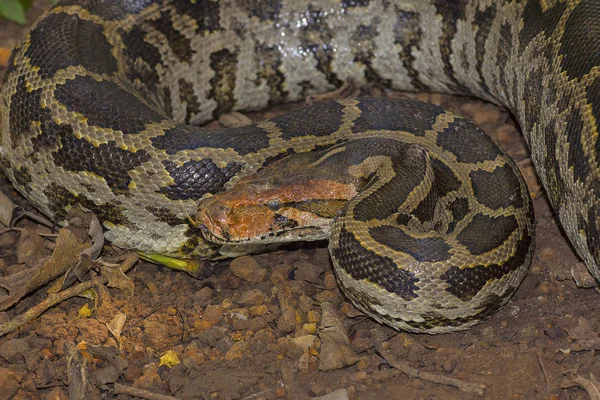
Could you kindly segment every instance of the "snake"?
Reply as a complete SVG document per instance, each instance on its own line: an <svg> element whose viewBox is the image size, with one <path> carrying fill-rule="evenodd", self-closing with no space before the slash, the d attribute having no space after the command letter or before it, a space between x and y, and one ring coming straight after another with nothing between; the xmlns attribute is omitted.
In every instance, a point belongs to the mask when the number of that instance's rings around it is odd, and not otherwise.
<svg viewBox="0 0 600 400"><path fill-rule="evenodd" d="M61 0L40 17L12 52L0 91L0 168L27 200L56 222L77 204L96 213L111 244L152 256L183 260L232 258L292 241L327 240L339 286L357 308L381 323L412 332L440 333L466 329L490 317L507 302L527 273L533 256L534 218L530 194L513 160L473 123L435 105L389 98L390 90L419 91L466 94L504 107L515 117L530 148L532 160L562 228L595 279L600 279L599 193L600 35L600 4L595 0L265 0ZM318 103L251 125L211 129L205 123L231 112L257 110L334 90L347 82L379 88L384 97L362 97Z"/></svg>

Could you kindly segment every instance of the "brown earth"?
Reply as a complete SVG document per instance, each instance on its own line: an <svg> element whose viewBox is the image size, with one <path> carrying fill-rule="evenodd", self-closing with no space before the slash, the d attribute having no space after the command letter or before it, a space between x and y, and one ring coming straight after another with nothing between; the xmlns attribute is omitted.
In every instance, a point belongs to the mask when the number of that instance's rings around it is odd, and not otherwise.
<svg viewBox="0 0 600 400"><path fill-rule="evenodd" d="M492 399L598 399L599 388L593 377L600 375L597 307L600 297L597 288L578 288L570 270L582 267L559 227L537 180L525 144L509 114L495 106L468 98L436 95L406 95L442 105L473 120L497 140L518 162L534 197L537 225L537 246L530 273L508 305L488 321L466 332L435 336L398 333L357 314L336 286L326 248L322 245L305 244L291 250L273 252L220 264L210 278L202 280L149 263L140 263L127 274L135 286L134 296L115 288L97 289L95 300L78 296L61 302L16 331L0 338L0 399L65 399L69 393L65 344L78 343L97 390L92 395L128 399L130 395L114 393L115 383L185 399L302 399L325 395L338 389L335 399L465 399L476 397L449 385L434 383L426 376L409 378L379 355L383 351L417 371L485 385L482 397ZM51 238L40 239L37 253L29 255L23 230L49 232L25 218L16 225L22 230L0 234L0 278L24 269L18 260L31 264L48 255L55 246ZM323 302L332 303L349 333L349 347L358 357L353 365L325 372L318 370L321 360L334 358L337 350L312 337L321 322ZM100 299L111 304L111 310L127 318L117 341L97 309L87 316L84 305L92 309L98 305L99 291L104 293ZM20 315L46 298L49 284L0 314L0 324ZM0 21L0 47L12 47L26 28ZM4 177L0 176L0 189L29 210L33 209L17 194ZM271 116L291 106L250 115L256 121ZM48 3L36 2L28 16L31 22ZM302 349L293 343L308 340L312 346ZM106 346L98 351L92 346Z"/></svg>

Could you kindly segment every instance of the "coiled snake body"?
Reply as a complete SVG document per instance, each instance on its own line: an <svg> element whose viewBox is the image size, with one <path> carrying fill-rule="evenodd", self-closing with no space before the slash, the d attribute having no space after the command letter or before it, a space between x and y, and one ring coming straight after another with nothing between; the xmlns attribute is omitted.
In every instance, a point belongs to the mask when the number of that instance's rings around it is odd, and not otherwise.
<svg viewBox="0 0 600 400"><path fill-rule="evenodd" d="M358 307L386 324L411 331L436 333L467 328L487 317L505 303L526 274L532 253L533 211L528 192L514 163L474 125L435 106L409 101L364 98L319 104L246 127L210 131L196 126L231 110L251 110L333 89L348 80L394 89L468 93L505 106L516 116L528 142L536 168L566 232L593 275L599 279L599 154L597 117L600 112L600 4L596 1L411 0L227 1L197 0L63 0L45 14L13 52L0 94L1 138L0 165L15 186L43 212L58 221L77 202L94 211L105 225L107 238L118 246L180 258L221 258L252 250L253 243L330 238L330 250L341 286ZM199 203L197 226L186 217L195 214Z"/></svg>

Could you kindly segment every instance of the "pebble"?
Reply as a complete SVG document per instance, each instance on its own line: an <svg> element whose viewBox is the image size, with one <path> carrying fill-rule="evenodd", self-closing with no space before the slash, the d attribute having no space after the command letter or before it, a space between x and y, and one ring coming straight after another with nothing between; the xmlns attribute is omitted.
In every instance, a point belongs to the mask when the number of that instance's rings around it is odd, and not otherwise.
<svg viewBox="0 0 600 400"><path fill-rule="evenodd" d="M14 339L10 339L0 345L0 357L11 363L17 363L23 360L23 356L28 352L31 351L31 347L28 342L26 338L16 338Z"/></svg>
<svg viewBox="0 0 600 400"><path fill-rule="evenodd" d="M294 262L292 266L296 269L295 274L295 279L312 283L316 283L320 282L320 276L323 271L320 267L310 262L301 260Z"/></svg>
<svg viewBox="0 0 600 400"><path fill-rule="evenodd" d="M156 366L152 367L146 367L142 375L135 380L133 386L137 388L148 390L153 392L162 391L163 382L160 376L156 371L157 370Z"/></svg>
<svg viewBox="0 0 600 400"><path fill-rule="evenodd" d="M337 281L333 272L327 272L325 275L323 284L326 289L335 289L337 286Z"/></svg>
<svg viewBox="0 0 600 400"><path fill-rule="evenodd" d="M302 350L307 349L314 345L314 344L316 337L315 335L305 335L297 337L291 339L291 343L292 343L302 349Z"/></svg>
<svg viewBox="0 0 600 400"><path fill-rule="evenodd" d="M299 309L305 313L308 313L312 308L313 304L313 300L308 296L304 294L302 294L299 299L298 306Z"/></svg>
<svg viewBox="0 0 600 400"><path fill-rule="evenodd" d="M224 310L222 306L218 305L208 305L205 309L202 318L202 320L210 324L211 327L217 325L222 319Z"/></svg>
<svg viewBox="0 0 600 400"><path fill-rule="evenodd" d="M312 323L317 323L319 322L321 317L321 313L317 310L311 310L307 312L307 322Z"/></svg>
<svg viewBox="0 0 600 400"><path fill-rule="evenodd" d="M325 393L325 388L321 385L316 382L311 382L309 385L309 389L312 394L316 396L317 396L321 395Z"/></svg>
<svg viewBox="0 0 600 400"><path fill-rule="evenodd" d="M359 337L354 339L351 343L350 347L357 353L361 353L373 347L374 345L373 341L369 338L368 338Z"/></svg>
<svg viewBox="0 0 600 400"><path fill-rule="evenodd" d="M273 285L277 285L288 280L289 268L289 267L282 266L272 267L271 277L270 275L270 280Z"/></svg>
<svg viewBox="0 0 600 400"><path fill-rule="evenodd" d="M266 280L268 276L268 271L266 268L260 267L257 261L253 257L247 256L243 256L235 259L231 261L230 266L230 270L233 275L243 280L248 282L257 283L262 282Z"/></svg>
<svg viewBox="0 0 600 400"><path fill-rule="evenodd" d="M158 296L162 293L161 292L157 285L153 282L148 282L146 285L152 296Z"/></svg>
<svg viewBox="0 0 600 400"><path fill-rule="evenodd" d="M69 398L62 388L58 387L54 387L45 397L44 399L47 400L68 400Z"/></svg>
<svg viewBox="0 0 600 400"><path fill-rule="evenodd" d="M329 290L324 290L316 295L315 297L318 302L321 303L327 302L333 304L334 306L338 306L341 302L341 300L339 296L333 292Z"/></svg>
<svg viewBox="0 0 600 400"><path fill-rule="evenodd" d="M277 322L277 327L281 332L285 333L289 333L295 330L298 316L296 311L292 309L288 309L282 313Z"/></svg>
<svg viewBox="0 0 600 400"><path fill-rule="evenodd" d="M252 331L256 332L262 329L264 329L268 327L268 323L267 322L264 318L260 317L256 317L249 320L248 321L248 329Z"/></svg>
<svg viewBox="0 0 600 400"><path fill-rule="evenodd" d="M145 336L151 342L151 346L155 349L159 349L164 347L168 345L171 341L169 337L169 333L165 326L163 322L156 321L147 319L143 321Z"/></svg>
<svg viewBox="0 0 600 400"><path fill-rule="evenodd" d="M230 361L234 359L242 358L243 357L244 349L245 351L249 347L247 343L245 342L235 342L231 347L226 353L225 356L226 361Z"/></svg>
<svg viewBox="0 0 600 400"><path fill-rule="evenodd" d="M12 396L16 394L19 388L18 378L16 374L12 371L8 369L0 367L0 388L3 388L0 391L0 400L8 400L12 398Z"/></svg>
<svg viewBox="0 0 600 400"><path fill-rule="evenodd" d="M257 289L252 289L242 293L242 294L237 301L238 304L246 306L259 306L263 304L265 297L264 293Z"/></svg>
<svg viewBox="0 0 600 400"><path fill-rule="evenodd" d="M250 325L250 321L247 319L238 318L234 318L232 321L231 325L233 330L235 331L239 331L248 329Z"/></svg>
<svg viewBox="0 0 600 400"><path fill-rule="evenodd" d="M317 331L317 324L315 323L307 323L303 324L302 328L311 334L315 334Z"/></svg>
<svg viewBox="0 0 600 400"><path fill-rule="evenodd" d="M249 307L249 314L253 316L261 316L265 315L268 311L268 307L265 305L264 304L257 306L253 306Z"/></svg>
<svg viewBox="0 0 600 400"><path fill-rule="evenodd" d="M560 338L565 338L568 336L567 332L563 329L559 327L550 327L552 328L545 329L544 332L551 340L562 339Z"/></svg>
<svg viewBox="0 0 600 400"><path fill-rule="evenodd" d="M456 366L456 364L457 364L455 360L450 360L448 359L447 361L446 359L442 365L443 370L446 372L452 372Z"/></svg>
<svg viewBox="0 0 600 400"><path fill-rule="evenodd" d="M192 295L195 302L198 304L202 305L209 301L214 295L214 290L207 286L206 286L196 292Z"/></svg>

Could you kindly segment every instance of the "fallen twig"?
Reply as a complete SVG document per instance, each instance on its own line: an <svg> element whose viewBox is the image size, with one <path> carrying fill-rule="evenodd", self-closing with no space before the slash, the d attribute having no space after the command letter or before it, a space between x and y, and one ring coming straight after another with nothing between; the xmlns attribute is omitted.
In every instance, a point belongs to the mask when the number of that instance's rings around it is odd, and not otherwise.
<svg viewBox="0 0 600 400"><path fill-rule="evenodd" d="M590 400L600 400L600 385L591 373L589 379L584 378L578 375L571 374L561 382L561 388L568 388L576 386L584 389L590 398Z"/></svg>
<svg viewBox="0 0 600 400"><path fill-rule="evenodd" d="M482 397L486 388L484 384L463 381L459 379L417 370L406 363L395 359L389 352L380 348L378 350L381 356L388 362L390 366L399 370L406 375L410 377L422 379L422 380L435 383L453 386L462 391L477 396Z"/></svg>
<svg viewBox="0 0 600 400"><path fill-rule="evenodd" d="M93 278L88 281L82 282L72 287L56 293L50 293L47 298L43 301L5 323L0 325L0 337L15 330L36 318L48 309L65 300L78 295L91 288L96 284L100 283L103 284L107 283L108 278L103 276ZM130 253L121 265L123 273L127 272L138 261L139 257L136 253Z"/></svg>
<svg viewBox="0 0 600 400"><path fill-rule="evenodd" d="M541 369L544 376L546 385L546 390L548 396L550 393L550 384L548 375L542 358L541 352L538 352L538 363Z"/></svg>
<svg viewBox="0 0 600 400"><path fill-rule="evenodd" d="M113 393L116 394L124 394L129 395L133 397L137 397L146 399L151 400L179 400L179 398L171 396L154 393L144 389L124 385L115 383L115 387Z"/></svg>

